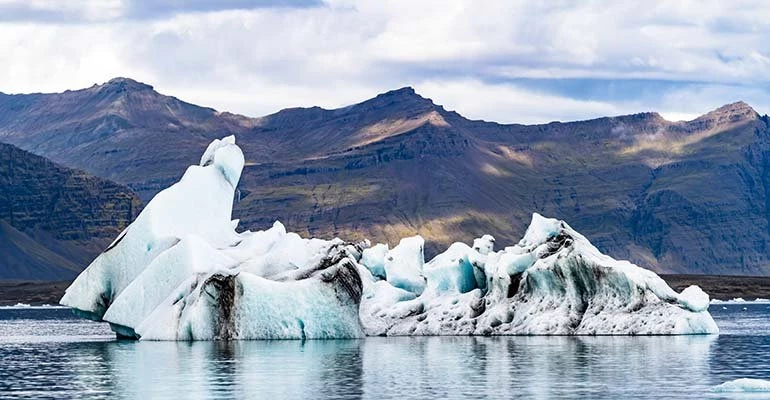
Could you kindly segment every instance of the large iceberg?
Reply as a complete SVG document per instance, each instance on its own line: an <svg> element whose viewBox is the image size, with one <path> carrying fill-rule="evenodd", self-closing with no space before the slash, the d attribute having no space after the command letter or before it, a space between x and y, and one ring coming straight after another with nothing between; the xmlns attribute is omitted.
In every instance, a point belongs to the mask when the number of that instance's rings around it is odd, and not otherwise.
<svg viewBox="0 0 770 400"><path fill-rule="evenodd" d="M109 322L114 331L122 337L162 340L180 340L362 337L358 314L362 286L357 265L363 246L335 240L304 239L293 233L288 233L279 222L266 231L236 233L237 221L230 221L235 188L244 164L244 156L232 136L212 142L198 165L189 167L180 181L156 195L132 224L72 283L61 300L61 304L71 307L80 315L96 320Z"/></svg>
<svg viewBox="0 0 770 400"><path fill-rule="evenodd" d="M108 322L120 337L156 340L195 340L353 338L369 335L492 335L701 334L719 332L707 310L710 297L694 285L677 294L655 273L602 254L583 237L562 221L536 215L519 244L494 252L495 239L489 234L475 240L471 246L459 242L426 263L423 256L424 240L419 236L403 238L397 246L302 238L277 222L269 230L236 232L238 221L231 221L233 199L244 163L243 154L232 136L209 144L199 164L189 167L179 182L157 194L137 218L69 287L60 302L86 318Z"/></svg>
<svg viewBox="0 0 770 400"><path fill-rule="evenodd" d="M588 240L561 221L534 214L523 239L516 245L497 252L491 251L494 240L489 234L475 240L473 248L461 243L455 243L424 266L422 273L427 279L425 290L415 296L408 296L400 280L391 284L389 276L379 281L373 273L364 277L364 294L359 313L365 331L368 335L613 335L703 334L718 333L718 328L708 312L709 296L694 285L678 294L654 273L625 261L618 261L599 252ZM417 265L422 256L421 251L412 251L410 264ZM409 255L402 252L398 255L403 259L410 259Z"/></svg>

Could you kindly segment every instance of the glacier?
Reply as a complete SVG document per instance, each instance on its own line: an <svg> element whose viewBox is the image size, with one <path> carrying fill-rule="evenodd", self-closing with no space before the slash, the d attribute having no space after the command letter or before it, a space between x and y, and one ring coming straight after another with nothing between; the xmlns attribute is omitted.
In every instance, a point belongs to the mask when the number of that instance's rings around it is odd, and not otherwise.
<svg viewBox="0 0 770 400"><path fill-rule="evenodd" d="M136 219L71 284L60 302L82 317L107 322L119 337L147 340L317 339L410 335L655 335L719 333L708 311L709 296L695 285L677 293L653 272L603 254L565 222L535 214L522 239L516 244L495 252L495 238L488 234L474 240L472 244L456 243L429 261L424 260L424 239L418 235L401 239L396 246L300 237L276 221L268 230L237 232L239 220L231 220L233 201L245 160L233 136L212 141L197 164L189 167L179 181L155 195Z"/></svg>

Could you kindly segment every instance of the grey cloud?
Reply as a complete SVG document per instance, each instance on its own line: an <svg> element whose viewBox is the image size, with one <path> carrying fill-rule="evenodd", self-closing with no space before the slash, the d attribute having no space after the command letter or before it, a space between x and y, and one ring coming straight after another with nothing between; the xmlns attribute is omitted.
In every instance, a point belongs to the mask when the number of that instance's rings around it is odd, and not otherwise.
<svg viewBox="0 0 770 400"><path fill-rule="evenodd" d="M0 21L11 22L40 22L44 23L49 22L82 22L84 17L79 10L65 9L45 9L37 8L26 2L21 2L17 3L0 3Z"/></svg>
<svg viewBox="0 0 770 400"><path fill-rule="evenodd" d="M101 3L95 2L91 4L62 1L55 6L41 7L23 0L7 3L0 3L0 22L22 22L43 23L76 24L97 21L144 20L161 19L178 14L204 12L211 12L233 10L247 10L271 8L298 8L319 7L325 4L320 0L166 0L126 0L116 5L115 13L102 13L96 8L105 6L106 2Z"/></svg>
<svg viewBox="0 0 770 400"><path fill-rule="evenodd" d="M323 6L323 2L319 0L187 0L183 1L179 0L160 0L156 1L148 0L133 0L128 3L126 16L132 18L149 19L158 18L180 13L197 12L207 12L229 10L246 10L262 8L302 8Z"/></svg>

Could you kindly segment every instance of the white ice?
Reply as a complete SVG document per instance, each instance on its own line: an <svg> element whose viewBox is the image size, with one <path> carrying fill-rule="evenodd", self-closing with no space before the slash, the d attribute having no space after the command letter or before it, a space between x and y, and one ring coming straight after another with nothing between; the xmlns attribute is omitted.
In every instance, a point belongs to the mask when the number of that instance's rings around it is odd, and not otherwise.
<svg viewBox="0 0 770 400"><path fill-rule="evenodd" d="M740 378L720 384L712 388L712 392L727 393L770 393L770 380L744 378Z"/></svg>
<svg viewBox="0 0 770 400"><path fill-rule="evenodd" d="M14 305L0 306L0 309L67 309L68 307L61 306L57 305L46 304L40 305L31 305L24 303L18 303Z"/></svg>
<svg viewBox="0 0 770 400"><path fill-rule="evenodd" d="M707 310L710 297L695 285L677 293L653 272L602 254L585 238L562 221L534 214L530 225L519 243L495 252L495 239L488 234L474 240L471 245L456 243L426 263L422 236L402 238L397 246L304 238L287 230L279 221L267 230L236 232L238 221L231 218L233 199L245 160L232 136L210 143L198 165L189 167L180 181L156 195L137 218L69 287L60 302L87 318L108 322L119 335L147 340L281 339L348 338L370 335L472 335L556 334L563 335L703 334L719 332Z"/></svg>
<svg viewBox="0 0 770 400"><path fill-rule="evenodd" d="M201 160L203 164L189 167L179 182L160 192L151 200L132 224L122 232L106 251L97 257L85 271L78 276L62 298L61 304L77 309L80 313L93 319L100 320L109 306L134 279L160 254L176 245L180 239L189 235L196 235L211 246L221 248L233 245L240 240L231 224L231 214L235 187L244 163L243 155L231 136L209 146L208 157Z"/></svg>
<svg viewBox="0 0 770 400"><path fill-rule="evenodd" d="M389 280L377 282L373 295L362 298L361 313L365 331L373 335L406 335L473 334L478 335L531 334L702 334L719 332L707 309L709 302L708 295L694 285L677 294L656 274L625 261L617 261L601 253L586 239L563 222L534 214L530 225L519 244L497 252L480 253L482 237L474 242L474 249L460 243L456 243L425 265L423 274L427 279L426 290L415 298L393 303ZM474 271L482 271L486 284L474 283ZM415 251L412 257L420 257Z"/></svg>
<svg viewBox="0 0 770 400"><path fill-rule="evenodd" d="M361 262L370 272L371 274L380 278L381 279L386 279L385 266L385 257L389 250L388 245L386 244L377 244L364 250L362 255Z"/></svg>
<svg viewBox="0 0 770 400"><path fill-rule="evenodd" d="M398 245L385 254L384 269L387 281L393 286L419 295L425 289L426 281L422 273L423 269L424 259L423 251L424 245L424 239L419 236L414 236L401 239Z"/></svg>
<svg viewBox="0 0 770 400"><path fill-rule="evenodd" d="M715 299L711 300L710 304L763 304L770 303L770 299L758 298L751 300L747 300L743 298L734 298L730 300L725 300Z"/></svg>
<svg viewBox="0 0 770 400"><path fill-rule="evenodd" d="M288 233L279 221L265 231L236 233L237 220L231 220L233 197L245 160L232 136L210 143L198 165L189 167L180 181L156 195L137 218L68 288L61 302L85 317L108 322L119 335L147 339L176 340L296 338L356 337L362 335L357 313L361 286L356 262L360 257L360 249L339 240L304 239L294 233Z"/></svg>

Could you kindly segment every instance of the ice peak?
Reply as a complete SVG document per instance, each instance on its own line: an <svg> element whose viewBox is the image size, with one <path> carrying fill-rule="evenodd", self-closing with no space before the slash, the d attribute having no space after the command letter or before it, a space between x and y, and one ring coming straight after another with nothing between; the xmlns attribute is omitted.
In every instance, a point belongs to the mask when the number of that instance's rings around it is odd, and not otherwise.
<svg viewBox="0 0 770 400"><path fill-rule="evenodd" d="M220 139L214 139L208 146L201 158L199 165L202 166L206 166L214 162L214 153L220 148L224 147L228 145L235 145L235 135L231 135Z"/></svg>
<svg viewBox="0 0 770 400"><path fill-rule="evenodd" d="M494 251L494 244L495 240L493 236L485 233L482 237L474 239L473 244L473 249L483 255L486 255Z"/></svg>
<svg viewBox="0 0 770 400"><path fill-rule="evenodd" d="M220 139L216 139L210 143L201 158L199 166L206 167L212 164L219 168L232 187L236 187L240 177L245 161L243 154L239 147L235 143L235 136L231 135Z"/></svg>
<svg viewBox="0 0 770 400"><path fill-rule="evenodd" d="M536 245L544 243L549 239L557 235L562 226L562 221L551 218L547 218L536 212L534 212L529 226L527 229L525 234L519 245L526 246Z"/></svg>

